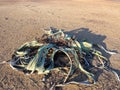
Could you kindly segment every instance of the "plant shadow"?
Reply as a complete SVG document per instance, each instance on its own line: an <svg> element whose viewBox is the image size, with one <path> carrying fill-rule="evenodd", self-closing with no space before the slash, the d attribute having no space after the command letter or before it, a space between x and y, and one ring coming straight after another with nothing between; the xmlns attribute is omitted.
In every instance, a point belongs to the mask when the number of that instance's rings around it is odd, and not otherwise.
<svg viewBox="0 0 120 90"><path fill-rule="evenodd" d="M104 44L104 40L105 40L107 36L93 33L93 32L88 29L90 28L86 28L82 27L82 28L75 29L73 30L65 31L65 33L71 35L71 36L75 35L76 39L80 42L86 40L91 43L95 44L99 44L103 46L105 48L107 48L105 42ZM102 72L103 74L103 70L102 69L98 69L94 68L96 69L91 72L95 75L95 80L98 81L98 79L101 74ZM100 50L104 56L108 58L109 61L111 55L107 53L102 50ZM120 75L120 70L115 70L117 69L110 68L110 69L115 71L119 74L117 75Z"/></svg>
<svg viewBox="0 0 120 90"><path fill-rule="evenodd" d="M90 32L89 28L80 28L76 29L64 32L70 35L75 35L78 41L82 41L86 39L88 41L92 43L97 43L103 45L105 48L106 46L107 45L103 42L106 38L106 36L104 35L100 35L94 34L91 30Z"/></svg>

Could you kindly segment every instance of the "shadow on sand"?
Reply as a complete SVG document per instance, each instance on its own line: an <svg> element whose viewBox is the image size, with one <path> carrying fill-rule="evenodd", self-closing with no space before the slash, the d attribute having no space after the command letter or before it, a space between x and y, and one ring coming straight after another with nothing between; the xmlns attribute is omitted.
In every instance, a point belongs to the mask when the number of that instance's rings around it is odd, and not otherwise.
<svg viewBox="0 0 120 90"><path fill-rule="evenodd" d="M65 33L70 35L72 35L70 36L75 35L77 40L80 42L84 40L87 40L88 42L96 44L96 43L101 45L106 48L107 48L105 43L103 42L106 38L106 36L104 35L99 35L98 33L98 35L89 30L89 28L77 28L79 29L69 30L71 31L66 31ZM95 75L95 77L96 80L97 82L100 75L103 71L104 70L98 69L91 72ZM107 53L103 52L105 51L100 50L104 56L108 58L109 61L111 55ZM118 74L119 76L120 74L120 70L115 69L113 68L109 68L112 70L116 71Z"/></svg>

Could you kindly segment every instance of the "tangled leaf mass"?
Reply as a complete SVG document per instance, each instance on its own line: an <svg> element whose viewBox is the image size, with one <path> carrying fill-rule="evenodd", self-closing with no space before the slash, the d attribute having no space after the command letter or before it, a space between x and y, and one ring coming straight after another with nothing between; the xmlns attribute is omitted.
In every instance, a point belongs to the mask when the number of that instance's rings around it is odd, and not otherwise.
<svg viewBox="0 0 120 90"><path fill-rule="evenodd" d="M87 69L91 67L95 67L103 69L108 69L108 68L110 64L109 60L105 57L103 56L101 52L95 49L95 47L99 48L103 50L107 53L111 54L115 54L114 52L110 52L108 51L100 45L96 44L92 44L86 41L80 42L79 43L75 37L76 36L71 36L68 34L66 34L62 31L64 30L59 30L51 28L49 29L51 30L45 30L45 34L40 38L42 39L37 39L36 41L28 42L24 44L19 48L15 51L10 62L10 66L14 69L21 71L25 72L23 73L31 74L36 72L39 74L45 74L49 73L53 70L57 70L59 71L67 68L68 72L65 72L66 77L64 79L62 82L63 83L57 83L56 87L57 86L63 86L67 84L73 83L78 84L87 84L87 85L91 84L95 84L94 74L93 74L87 70ZM73 73L77 70L78 70L87 76L87 80L80 82L72 81L68 81L69 77L70 77L75 74ZM94 59L94 57L96 57L98 62L97 64L93 64L92 62ZM64 56L68 57L67 58L67 60L65 59L59 59L58 56L61 55L61 58ZM113 72L117 75L114 71Z"/></svg>

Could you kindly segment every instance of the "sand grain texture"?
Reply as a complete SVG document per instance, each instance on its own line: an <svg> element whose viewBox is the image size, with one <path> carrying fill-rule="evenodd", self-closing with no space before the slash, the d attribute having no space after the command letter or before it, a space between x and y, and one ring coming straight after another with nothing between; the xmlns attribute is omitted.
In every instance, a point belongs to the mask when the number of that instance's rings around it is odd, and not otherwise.
<svg viewBox="0 0 120 90"><path fill-rule="evenodd" d="M65 31L71 34L75 34L78 38L80 40L86 38L90 41L92 42L101 44L105 46L109 49L117 50L118 54L110 56L106 56L111 59L110 60L112 64L112 66L118 73L120 76L120 21L120 1L118 0L45 0L47 1L41 0L0 0L0 61L6 61L11 59L11 56L15 49L19 47L22 44L26 42L34 40L35 37L40 37L42 34L44 29L48 28L52 26L57 28L61 28L66 30ZM0 65L0 90L46 90L45 85L45 84L41 82L41 80L42 76L38 75L33 75L27 76L20 72L15 71L10 68L9 65ZM63 88L63 90L120 90L120 84L115 80L114 75L110 73L110 75L101 73L101 75L99 76L97 84L92 86L74 85L69 85Z"/></svg>

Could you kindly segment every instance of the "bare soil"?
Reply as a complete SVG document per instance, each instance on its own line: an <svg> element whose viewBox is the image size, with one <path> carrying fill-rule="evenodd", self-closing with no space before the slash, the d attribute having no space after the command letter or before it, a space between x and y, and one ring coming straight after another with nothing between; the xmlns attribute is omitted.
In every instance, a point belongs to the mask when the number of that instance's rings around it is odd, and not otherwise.
<svg viewBox="0 0 120 90"><path fill-rule="evenodd" d="M120 1L118 0L0 0L0 61L6 61L11 59L11 55L12 55L15 49L16 49L22 44L26 42L34 40L35 37L39 37L43 34L43 30L52 26L57 28L64 29L65 29L65 32L76 35L79 41L80 40L87 39L91 42L94 43L98 43L102 45L108 49L109 50L116 50L118 53L115 55L109 56L111 55L106 55L110 60L113 68L116 70L119 75L120 75L120 24ZM42 82L42 79L43 75L39 75L35 74L27 76L20 72L13 70L9 65L5 64L6 65L0 65L0 90L47 90L50 86ZM118 82L113 74L104 70L103 71L99 71L95 72L98 77L97 80L98 80L96 84L94 85L89 86L79 85L68 85L62 88L64 90L120 90L120 83Z"/></svg>

